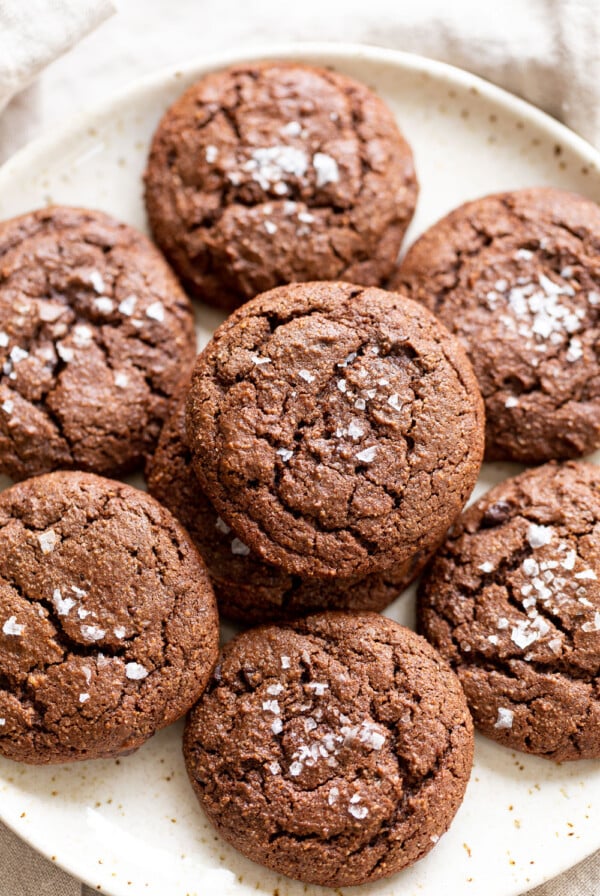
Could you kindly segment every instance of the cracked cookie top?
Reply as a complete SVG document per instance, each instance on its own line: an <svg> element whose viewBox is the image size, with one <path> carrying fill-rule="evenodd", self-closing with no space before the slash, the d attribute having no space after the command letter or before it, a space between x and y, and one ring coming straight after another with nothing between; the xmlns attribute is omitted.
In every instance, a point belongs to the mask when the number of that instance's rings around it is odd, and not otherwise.
<svg viewBox="0 0 600 896"><path fill-rule="evenodd" d="M600 445L600 367L595 345L600 337L600 209L593 201L555 189L537 188L489 196L461 206L428 230L410 249L392 284L426 305L462 340L473 364L486 405L486 458L533 463L583 455Z"/></svg>
<svg viewBox="0 0 600 896"><path fill-rule="evenodd" d="M237 311L220 327L196 363L187 402L187 436L198 479L219 514L244 544L264 560L295 574L316 578L361 576L389 569L419 552L434 548L462 507L477 478L483 449L483 408L474 375L460 344L421 306L397 294L339 283L291 284L258 297Z"/></svg>
<svg viewBox="0 0 600 896"><path fill-rule="evenodd" d="M203 491L194 472L185 429L185 400L182 399L163 428L156 451L147 466L146 477L150 493L174 514L187 530L207 565L221 613L246 625L293 618L306 613L326 609L367 610L382 610L396 598L421 571L429 555L423 551L385 573L350 579L337 578L329 580L303 579L261 561L239 538L213 507Z"/></svg>
<svg viewBox="0 0 600 896"><path fill-rule="evenodd" d="M218 648L218 618L206 570L183 528L153 498L127 485L84 473L61 472L30 479L0 494L0 753L16 760L38 764L113 756L139 747L152 733L182 716L201 694L216 660Z"/></svg>
<svg viewBox="0 0 600 896"><path fill-rule="evenodd" d="M194 360L195 340L191 305L158 251L143 235L101 212L55 206L0 223L0 470L15 480L61 468L116 475L134 469L153 448L177 385Z"/></svg>
<svg viewBox="0 0 600 896"><path fill-rule="evenodd" d="M390 275L416 203L417 184L410 150L386 105L365 86L335 72L297 64L250 63L208 75L192 87L166 112L154 136L146 173L146 203L153 235L189 289L213 305L231 310L261 292L287 282L334 279L377 285Z"/></svg>
<svg viewBox="0 0 600 896"><path fill-rule="evenodd" d="M250 858L290 877L329 887L350 886L393 874L424 856L447 829L462 800L471 769L473 748L472 724L460 685L448 666L422 638L389 619L373 614L326 613L312 616L289 627L262 627L241 635L226 646L207 691L188 719L184 740L184 754L191 781L207 815L224 838Z"/></svg>
<svg viewBox="0 0 600 896"><path fill-rule="evenodd" d="M500 484L472 506L454 526L447 541L434 560L422 584L418 604L419 627L433 645L450 661L462 683L476 724L485 734L511 747L557 760L600 757L600 467L571 461L561 466L551 463Z"/></svg>

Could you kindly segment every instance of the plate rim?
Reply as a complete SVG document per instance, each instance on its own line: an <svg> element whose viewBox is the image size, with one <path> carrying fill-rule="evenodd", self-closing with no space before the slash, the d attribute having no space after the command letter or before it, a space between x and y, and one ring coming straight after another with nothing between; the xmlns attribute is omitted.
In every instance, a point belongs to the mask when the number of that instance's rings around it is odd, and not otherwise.
<svg viewBox="0 0 600 896"><path fill-rule="evenodd" d="M447 84L471 91L511 114L518 115L567 147L600 173L600 150L554 117L522 98L478 75L454 65L419 54L365 43L322 41L288 41L265 44L237 45L228 50L188 57L179 63L162 66L154 71L133 79L92 105L88 110L66 117L54 129L46 131L27 143L0 165L0 191L3 181L12 177L13 169L20 172L32 161L36 161L72 136L93 127L93 122L140 96L180 78L204 74L239 63L267 60L299 61L324 65L357 61L383 63L407 72L424 74ZM28 819L5 816L0 802L0 821L30 847L75 880L97 890L100 885L105 896L125 896L119 885L105 878L98 884L98 878L103 877L102 869L94 869L95 877L87 873L84 877L68 855L57 857L26 830ZM538 882L537 886L564 873L594 853L596 848L581 855L575 862Z"/></svg>
<svg viewBox="0 0 600 896"><path fill-rule="evenodd" d="M557 119L528 101L480 76L454 65L419 54L369 44L325 41L291 42L237 46L226 52L217 52L202 56L187 57L183 62L163 67L124 84L122 88L94 104L88 111L65 118L55 129L46 131L20 148L0 166L0 180L10 175L12 168L25 164L30 156L37 156L63 140L70 134L85 128L87 122L102 116L119 104L179 76L185 76L200 68L206 73L240 63L269 59L298 60L326 56L339 60L360 59L391 64L407 71L420 72L468 89L472 88L509 112L521 115L538 126L548 130L575 152L587 156L590 164L600 170L600 150Z"/></svg>

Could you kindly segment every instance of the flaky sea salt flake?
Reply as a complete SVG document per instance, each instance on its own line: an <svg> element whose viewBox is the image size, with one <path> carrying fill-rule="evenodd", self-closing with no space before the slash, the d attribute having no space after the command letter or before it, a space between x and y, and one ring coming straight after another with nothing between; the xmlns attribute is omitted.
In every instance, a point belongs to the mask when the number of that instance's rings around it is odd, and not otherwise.
<svg viewBox="0 0 600 896"><path fill-rule="evenodd" d="M371 463L375 459L377 451L377 446L372 446L365 449L355 455L357 460L363 463Z"/></svg>
<svg viewBox="0 0 600 896"><path fill-rule="evenodd" d="M600 612L596 611L593 620L585 623L581 626L582 630L587 633L592 632L600 631Z"/></svg>
<svg viewBox="0 0 600 896"><path fill-rule="evenodd" d="M364 433L362 427L354 421L351 421L347 428L347 432L351 439L359 439Z"/></svg>
<svg viewBox="0 0 600 896"><path fill-rule="evenodd" d="M146 678L150 672L142 665L136 662L130 662L125 665L125 673L127 678L131 680L141 680Z"/></svg>
<svg viewBox="0 0 600 896"><path fill-rule="evenodd" d="M93 336L91 328L85 325L77 325L73 331L73 339L76 345L81 348L88 346L92 342Z"/></svg>
<svg viewBox="0 0 600 896"><path fill-rule="evenodd" d="M511 729L513 725L514 715L514 711L499 706L497 719L494 725L494 729Z"/></svg>
<svg viewBox="0 0 600 896"><path fill-rule="evenodd" d="M52 600L58 614L62 616L68 615L71 609L76 605L76 601L72 598L69 597L63 598L61 590L57 588L53 591Z"/></svg>
<svg viewBox="0 0 600 896"><path fill-rule="evenodd" d="M566 570L573 570L577 557L577 552L574 550L570 550L562 562L562 567Z"/></svg>
<svg viewBox="0 0 600 896"><path fill-rule="evenodd" d="M123 299L120 303L118 307L119 312L125 316L130 316L134 312L137 302L137 297L134 295L130 295Z"/></svg>
<svg viewBox="0 0 600 896"><path fill-rule="evenodd" d="M105 637L106 631L98 626L92 625L81 625L81 632L84 638L89 641L98 641Z"/></svg>
<svg viewBox="0 0 600 896"><path fill-rule="evenodd" d="M13 615L7 619L2 628L3 633L8 636L19 636L23 633L25 626L22 624L17 623L16 616Z"/></svg>
<svg viewBox="0 0 600 896"><path fill-rule="evenodd" d="M105 286L102 276L98 270L94 270L90 272L89 280L92 286L96 293L100 295L104 292Z"/></svg>
<svg viewBox="0 0 600 896"><path fill-rule="evenodd" d="M66 346L61 343L57 343L56 348L57 353L63 362L68 363L72 362L74 357L74 353L72 349Z"/></svg>
<svg viewBox="0 0 600 896"><path fill-rule="evenodd" d="M351 815L358 820L362 820L367 817L368 813L368 809L366 806L358 805L350 805L348 810Z"/></svg>
<svg viewBox="0 0 600 896"><path fill-rule="evenodd" d="M263 358L262 355L250 355L250 359L256 367L262 367L266 364L271 364L272 362L270 358Z"/></svg>
<svg viewBox="0 0 600 896"><path fill-rule="evenodd" d="M534 524L530 524L526 534L527 540L532 548L536 549L546 545L552 540L553 535L553 531L551 527Z"/></svg>
<svg viewBox="0 0 600 896"><path fill-rule="evenodd" d="M522 568L524 573L529 576L537 576L540 570L539 565L535 559L531 558L527 558L523 561Z"/></svg>
<svg viewBox="0 0 600 896"><path fill-rule="evenodd" d="M513 627L511 633L511 639L519 648L524 649L531 645L533 643L539 638L539 633L536 631L527 630L528 623L522 623Z"/></svg>
<svg viewBox="0 0 600 896"><path fill-rule="evenodd" d="M114 303L110 298L103 296L94 299L94 304L96 308L100 313L105 314L109 314L113 311L114 307Z"/></svg>
<svg viewBox="0 0 600 896"><path fill-rule="evenodd" d="M317 189L329 183L334 183L339 181L339 169L336 160L331 156L325 153L318 152L313 155L312 161L316 174L316 183Z"/></svg>
<svg viewBox="0 0 600 896"><path fill-rule="evenodd" d="M29 352L15 345L11 350L9 356L14 365L24 360L29 356Z"/></svg>
<svg viewBox="0 0 600 896"><path fill-rule="evenodd" d="M156 301L149 306L146 310L146 317L155 320L159 322L163 322L165 317L165 310L163 305L161 301Z"/></svg>
<svg viewBox="0 0 600 896"><path fill-rule="evenodd" d="M570 340L568 349L566 355L566 360L571 363L575 362L580 359L583 355L583 349L581 341L574 337Z"/></svg>

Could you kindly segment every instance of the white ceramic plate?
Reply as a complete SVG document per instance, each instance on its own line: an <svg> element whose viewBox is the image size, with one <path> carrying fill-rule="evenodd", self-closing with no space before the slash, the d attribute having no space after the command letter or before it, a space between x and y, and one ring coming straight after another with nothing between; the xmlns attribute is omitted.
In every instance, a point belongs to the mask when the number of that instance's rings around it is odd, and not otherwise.
<svg viewBox="0 0 600 896"><path fill-rule="evenodd" d="M463 71L418 57L387 50L356 46L311 44L268 48L206 59L145 79L86 117L23 150L0 170L0 219L52 202L98 207L144 229L141 178L150 137L163 111L190 82L210 70L247 58L288 58L332 66L374 87L390 105L414 150L421 187L418 209L408 240L453 206L487 192L547 183L574 190L600 201L600 157L589 145L536 109ZM330 893L281 878L244 859L216 836L197 805L186 778L180 747L181 723L159 734L136 754L120 760L92 762L54 768L31 768L0 760L0 818L37 849L86 882L112 896L196 896L258 894L289 896ZM485 892L487 896L513 896L553 876L600 847L600 763L580 762L562 766L509 751L478 737L474 770L465 800L449 832L426 859L400 875L351 892L409 896L460 896ZM476 494L516 471L506 465L485 467ZM199 339L205 342L220 316L198 306ZM404 623L412 623L413 600L404 597L388 613Z"/></svg>

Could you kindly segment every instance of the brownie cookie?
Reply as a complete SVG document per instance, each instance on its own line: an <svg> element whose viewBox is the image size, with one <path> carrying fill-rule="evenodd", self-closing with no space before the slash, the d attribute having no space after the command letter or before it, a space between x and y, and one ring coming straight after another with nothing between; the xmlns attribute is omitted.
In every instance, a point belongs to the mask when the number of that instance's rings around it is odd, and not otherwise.
<svg viewBox="0 0 600 896"><path fill-rule="evenodd" d="M246 856L276 871L312 884L339 887L360 884L393 874L423 857L448 828L464 796L472 764L473 746L472 724L459 682L443 660L422 638L389 619L373 614L323 613L286 627L271 626L250 630L227 644L208 690L189 716L184 737L184 754L191 781L204 810L221 835Z"/></svg>
<svg viewBox="0 0 600 896"><path fill-rule="evenodd" d="M17 480L55 469L79 469L116 475L135 469L154 446L178 384L196 356L192 306L158 251L142 234L100 212L55 206L0 223L0 471Z"/></svg>
<svg viewBox="0 0 600 896"><path fill-rule="evenodd" d="M600 758L600 505L600 467L572 462L563 465L549 464L506 481L490 491L464 514L434 561L420 590L418 612L420 629L454 667L463 685L476 725L489 736L510 747L557 760Z"/></svg>
<svg viewBox="0 0 600 896"><path fill-rule="evenodd" d="M229 618L247 625L276 620L291 619L306 613L324 609L381 610L397 598L420 573L428 559L426 553L418 554L382 575L372 575L359 579L302 579L260 561L219 516L202 490L193 470L185 432L185 404L182 400L162 431L154 457L147 464L146 477L150 493L173 513L185 527L206 563L215 590L220 612Z"/></svg>
<svg viewBox="0 0 600 896"><path fill-rule="evenodd" d="M457 209L426 232L410 250L393 283L429 307L461 340L471 358L486 404L486 457L529 463L579 456L600 446L600 364L595 346L600 338L600 207L583 197L549 188L537 188L485 197Z"/></svg>
<svg viewBox="0 0 600 896"><path fill-rule="evenodd" d="M212 589L204 566L182 526L150 496L129 486L85 473L59 472L28 480L0 494L0 753L14 760L42 764L114 756L137 748L157 730L180 718L202 693L218 654L218 621Z"/></svg>
<svg viewBox="0 0 600 896"><path fill-rule="evenodd" d="M411 152L386 105L364 85L335 72L292 63L248 63L208 75L193 86L166 112L154 136L145 178L147 210L154 236L188 289L211 304L231 310L258 293L285 283L318 279L339 279L374 285L382 283L391 273L416 204L417 186Z"/></svg>
<svg viewBox="0 0 600 896"><path fill-rule="evenodd" d="M218 330L196 363L187 404L187 435L197 475L213 506L240 539L264 561L305 577L360 577L389 570L435 548L460 510L476 482L483 450L483 407L473 372L460 345L425 308L397 294L339 283L292 284L259 296L234 313Z"/></svg>

